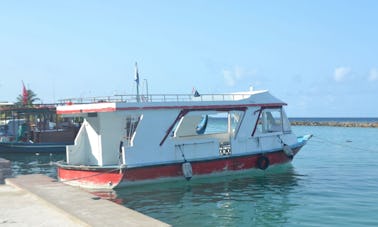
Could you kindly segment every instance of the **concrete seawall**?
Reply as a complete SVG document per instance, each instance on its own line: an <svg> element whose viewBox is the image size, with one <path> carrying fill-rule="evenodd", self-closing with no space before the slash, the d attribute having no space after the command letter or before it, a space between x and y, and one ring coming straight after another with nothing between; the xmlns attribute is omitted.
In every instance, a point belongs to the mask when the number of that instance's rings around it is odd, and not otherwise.
<svg viewBox="0 0 378 227"><path fill-rule="evenodd" d="M11 166L11 162L8 160L1 158L0 159L0 184L3 184L5 179L6 178L11 176L12 175Z"/></svg>
<svg viewBox="0 0 378 227"><path fill-rule="evenodd" d="M101 199L94 195L79 188L66 185L44 175L37 174L31 175L20 175L15 178L9 178L5 179L6 185L0 185L0 210L4 210L10 214L13 214L5 217L0 217L0 224L26 224L26 226L31 226L40 219L43 226L140 226L171 226L167 224L115 203L104 199ZM37 206L36 202L30 202L31 198L40 203L41 214L47 214L46 216L36 217L29 217L28 214L36 216L35 209L27 211L27 205ZM20 195L24 196L25 199L19 199ZM14 213L13 211L8 209L14 209Z"/></svg>
<svg viewBox="0 0 378 227"><path fill-rule="evenodd" d="M327 121L323 122L311 121L293 121L292 120L291 125L298 126L323 126L342 127L354 127L373 128L378 128L378 122L343 122Z"/></svg>

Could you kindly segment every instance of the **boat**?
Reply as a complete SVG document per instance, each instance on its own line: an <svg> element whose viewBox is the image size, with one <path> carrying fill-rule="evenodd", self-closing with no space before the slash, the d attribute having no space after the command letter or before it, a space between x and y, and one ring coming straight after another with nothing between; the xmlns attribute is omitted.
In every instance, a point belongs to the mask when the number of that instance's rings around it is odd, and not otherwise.
<svg viewBox="0 0 378 227"><path fill-rule="evenodd" d="M58 122L56 115L56 110L55 106L47 105L39 105L24 107L11 106L9 105L0 107L1 120L0 123L0 154L22 154L51 153L65 153L67 145L72 144L78 130L78 127L68 122ZM51 118L55 120L55 122L51 122Z"/></svg>
<svg viewBox="0 0 378 227"><path fill-rule="evenodd" d="M61 182L82 187L98 189L108 189L136 184L174 180L189 180L197 178L250 171L264 171L274 166L291 162L295 156L311 137L311 135L296 136L291 129L290 123L283 109L287 104L274 96L267 90L251 91L225 94L177 95L164 94L143 96L124 95L86 99L71 99L63 100L61 105L57 106L57 113L63 116L84 118L73 144L66 147L66 161L56 162L57 176Z"/></svg>
<svg viewBox="0 0 378 227"><path fill-rule="evenodd" d="M51 143L42 143L20 142L1 142L0 145L0 154L9 153L10 153L14 154L19 153L23 154L28 153L34 154L39 153L64 153L66 150L66 146L70 144L70 143L59 142Z"/></svg>

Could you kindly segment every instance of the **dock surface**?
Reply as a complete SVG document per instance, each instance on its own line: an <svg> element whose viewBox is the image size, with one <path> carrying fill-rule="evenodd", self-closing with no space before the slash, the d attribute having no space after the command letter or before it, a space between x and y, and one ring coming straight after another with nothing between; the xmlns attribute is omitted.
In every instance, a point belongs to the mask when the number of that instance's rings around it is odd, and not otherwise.
<svg viewBox="0 0 378 227"><path fill-rule="evenodd" d="M5 179L6 185L0 185L0 225L5 226L10 225L17 226L86 226L171 226L167 224L105 199L100 199L96 196L79 188L66 185L44 175L37 174L31 175L20 175L15 178L9 178Z"/></svg>

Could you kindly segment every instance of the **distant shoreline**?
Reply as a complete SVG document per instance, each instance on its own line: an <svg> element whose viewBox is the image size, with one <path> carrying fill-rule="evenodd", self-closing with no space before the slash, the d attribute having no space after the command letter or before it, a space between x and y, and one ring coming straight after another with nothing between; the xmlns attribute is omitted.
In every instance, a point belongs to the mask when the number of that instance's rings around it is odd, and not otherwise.
<svg viewBox="0 0 378 227"><path fill-rule="evenodd" d="M290 123L294 126L323 126L342 127L354 127L373 128L378 128L378 121L376 122L366 122L348 121L344 121L346 122L340 121L313 121L307 120L303 121L299 120L291 120Z"/></svg>

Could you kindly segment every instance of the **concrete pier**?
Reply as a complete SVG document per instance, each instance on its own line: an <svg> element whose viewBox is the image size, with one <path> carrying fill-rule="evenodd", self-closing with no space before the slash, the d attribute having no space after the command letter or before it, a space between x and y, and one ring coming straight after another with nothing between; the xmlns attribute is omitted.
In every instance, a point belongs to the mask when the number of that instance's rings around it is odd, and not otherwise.
<svg viewBox="0 0 378 227"><path fill-rule="evenodd" d="M160 221L147 216L110 201L104 199L100 199L96 196L79 188L66 185L44 175L36 174L31 175L21 175L14 178L5 179L6 185L0 185L0 224L3 226L9 225L26 226L112 226L170 226Z"/></svg>
<svg viewBox="0 0 378 227"><path fill-rule="evenodd" d="M0 184L2 184L4 183L4 179L11 176L12 173L11 168L11 162L8 160L1 158L0 159Z"/></svg>

